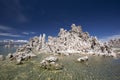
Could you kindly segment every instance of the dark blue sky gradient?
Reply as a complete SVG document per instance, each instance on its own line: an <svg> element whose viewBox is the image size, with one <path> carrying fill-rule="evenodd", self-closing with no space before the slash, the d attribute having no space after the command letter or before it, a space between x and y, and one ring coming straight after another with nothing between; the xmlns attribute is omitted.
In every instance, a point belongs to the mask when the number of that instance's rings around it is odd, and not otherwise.
<svg viewBox="0 0 120 80"><path fill-rule="evenodd" d="M5 26L12 28L12 30L0 30L1 33L8 33L16 35L19 35L19 37L0 36L0 39L28 39L33 36L36 35L38 35L42 33L46 33L48 37L48 35L56 36L59 31L59 28L63 27L64 28L68 30L72 27L69 26L73 23L74 23L77 25L81 25L83 29L83 31L88 31L91 35L95 36L95 35L99 38L104 38L102 37L109 36L119 34L120 34L120 1L118 0L58 0L60 1L56 0L0 0L0 26L7 27ZM22 32L27 32L29 33L28 35L22 34ZM35 32L34 34L30 34L30 31L31 32Z"/></svg>

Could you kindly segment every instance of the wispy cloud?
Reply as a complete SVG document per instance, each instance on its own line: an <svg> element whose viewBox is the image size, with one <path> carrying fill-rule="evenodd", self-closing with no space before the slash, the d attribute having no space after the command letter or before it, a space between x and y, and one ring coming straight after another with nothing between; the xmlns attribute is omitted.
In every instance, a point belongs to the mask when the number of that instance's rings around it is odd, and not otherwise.
<svg viewBox="0 0 120 80"><path fill-rule="evenodd" d="M22 32L22 34L29 35L29 33L27 32Z"/></svg>
<svg viewBox="0 0 120 80"><path fill-rule="evenodd" d="M7 30L12 30L12 28L5 26L0 25L0 30L9 31Z"/></svg>
<svg viewBox="0 0 120 80"><path fill-rule="evenodd" d="M18 14L17 18L19 22L27 22L28 20L25 15L21 14L23 13L18 13Z"/></svg>
<svg viewBox="0 0 120 80"><path fill-rule="evenodd" d="M30 32L31 34L35 34L35 32Z"/></svg>
<svg viewBox="0 0 120 80"><path fill-rule="evenodd" d="M9 33L0 33L0 36L11 37L24 37L21 35L13 34Z"/></svg>
<svg viewBox="0 0 120 80"><path fill-rule="evenodd" d="M116 35L107 36L103 38L100 39L100 41L104 42L108 41L112 39L116 39L120 38L120 34L116 34Z"/></svg>
<svg viewBox="0 0 120 80"><path fill-rule="evenodd" d="M35 32L22 32L22 34L26 35L35 34Z"/></svg>
<svg viewBox="0 0 120 80"><path fill-rule="evenodd" d="M24 14L22 12L23 7L20 2L20 0L14 0L14 5L16 9L17 17L18 21L21 22L27 22L28 20Z"/></svg>
<svg viewBox="0 0 120 80"><path fill-rule="evenodd" d="M8 16L16 21L21 23L25 22L29 21L28 20L23 12L24 7L21 3L21 0L0 0L0 4L1 3L4 8L5 6L4 11L5 12L7 13L3 15L5 15L5 17ZM9 13L9 14L8 15L8 13Z"/></svg>

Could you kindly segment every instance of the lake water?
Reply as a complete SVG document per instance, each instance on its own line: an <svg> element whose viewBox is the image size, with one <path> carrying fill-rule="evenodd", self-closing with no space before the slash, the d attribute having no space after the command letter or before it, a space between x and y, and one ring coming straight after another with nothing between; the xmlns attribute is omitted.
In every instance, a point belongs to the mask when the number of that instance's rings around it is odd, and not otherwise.
<svg viewBox="0 0 120 80"><path fill-rule="evenodd" d="M89 58L88 62L84 64L78 63L76 63L72 62L74 59L75 61L76 57L75 58L71 57L71 60L72 60L71 62L70 59L69 59L70 57L67 57L63 61L64 64L68 64L66 65L65 66L68 71L69 74L71 72L74 78L72 79L75 80L120 80L120 58L116 59L115 59L111 57L92 56L89 56Z"/></svg>
<svg viewBox="0 0 120 80"><path fill-rule="evenodd" d="M45 56L40 54L38 57L28 62L26 62L22 65L15 65L14 62L11 66L10 62L8 65L6 62L1 62L0 65L0 80L120 80L120 58L116 59L114 59L111 57L107 57L93 56L89 56L89 58L88 62L84 64L85 63L79 63L73 62L80 56L64 56L60 57L60 64L61 62L64 66L64 67L63 71L59 72L45 71L47 70L40 69L39 64L39 63L42 59ZM16 51L16 48L6 48L2 46L4 45L0 45L0 54L7 55L8 53L12 53ZM40 78L39 76L40 74Z"/></svg>
<svg viewBox="0 0 120 80"><path fill-rule="evenodd" d="M4 55L5 56L9 53L13 53L17 50L16 49L15 47L8 48L5 48L4 45L0 45L0 54Z"/></svg>
<svg viewBox="0 0 120 80"><path fill-rule="evenodd" d="M14 53L20 44L21 45L26 44L24 43L18 43L12 44L12 47L8 48L5 47L6 44L8 44L8 43L4 43L0 42L0 54L4 55L5 56L9 53ZM13 46L16 45L16 47Z"/></svg>

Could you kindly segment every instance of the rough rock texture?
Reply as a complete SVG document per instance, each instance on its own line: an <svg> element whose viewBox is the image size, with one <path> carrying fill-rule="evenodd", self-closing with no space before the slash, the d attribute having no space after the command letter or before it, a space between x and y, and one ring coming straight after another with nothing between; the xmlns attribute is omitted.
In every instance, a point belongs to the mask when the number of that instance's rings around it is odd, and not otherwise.
<svg viewBox="0 0 120 80"><path fill-rule="evenodd" d="M57 57L51 56L46 58L40 62L41 68L47 69L50 70L61 70L63 67L63 65L57 63L58 59Z"/></svg>
<svg viewBox="0 0 120 80"><path fill-rule="evenodd" d="M90 36L88 32L83 32L81 26L77 26L74 24L72 24L71 27L72 29L68 31L62 28L60 30L60 32L59 32L57 37L48 36L48 40L46 42L45 39L45 34L41 35L38 37L36 36L29 41L28 44L25 45L17 49L19 50L16 51L16 55L25 55L31 53L32 53L33 50L35 50L39 52L50 53L58 54L62 54L69 55L74 53L78 53L82 54L80 53L89 54L99 55L116 56L113 52L111 48L106 44L100 42L96 37Z"/></svg>
<svg viewBox="0 0 120 80"><path fill-rule="evenodd" d="M120 48L120 37L119 39L115 39L108 41L108 44L114 48Z"/></svg>
<svg viewBox="0 0 120 80"><path fill-rule="evenodd" d="M34 48L32 47L28 44L26 44L22 46L17 49L16 52L12 54L7 54L9 55L5 58L12 60L16 60L17 65L18 64L21 64L23 60L27 60L33 57L37 57L36 56L33 52L32 49Z"/></svg>
<svg viewBox="0 0 120 80"><path fill-rule="evenodd" d="M59 37L53 37L49 36L48 38L48 42L46 42L46 46L47 48L45 49L49 52L56 53L64 53L66 54L71 53L69 54L74 53L80 53L84 52L82 53L94 54L98 54L98 55L100 54L113 55L113 53L110 47L106 44L104 44L99 41L98 40L96 37L89 36L89 33L88 32L84 32L82 31L81 26L77 26L74 24L71 25L72 29L68 31L63 29L64 28L61 28L59 33L58 36Z"/></svg>
<svg viewBox="0 0 120 80"><path fill-rule="evenodd" d="M83 62L88 61L88 56L83 56L85 57L81 57L76 60L79 62Z"/></svg>
<svg viewBox="0 0 120 80"><path fill-rule="evenodd" d="M57 62L58 60L58 58L56 57L51 56L46 58L45 57L45 61L50 62Z"/></svg>
<svg viewBox="0 0 120 80"><path fill-rule="evenodd" d="M6 59L10 59L10 61L13 57L13 54L11 53L9 53L6 57Z"/></svg>

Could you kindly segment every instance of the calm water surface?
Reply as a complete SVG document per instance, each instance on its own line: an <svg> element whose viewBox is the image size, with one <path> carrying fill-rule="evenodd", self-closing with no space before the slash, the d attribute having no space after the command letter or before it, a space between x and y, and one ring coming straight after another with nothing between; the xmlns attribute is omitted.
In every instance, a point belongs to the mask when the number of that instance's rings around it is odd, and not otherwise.
<svg viewBox="0 0 120 80"><path fill-rule="evenodd" d="M16 50L17 49L13 47L11 48L6 48L2 46L0 46L0 54L5 55L5 56L9 53L14 53Z"/></svg>
<svg viewBox="0 0 120 80"><path fill-rule="evenodd" d="M116 59L114 59L110 57L107 57L103 58L105 57L95 56L90 56L88 62L84 64L80 63L74 63L76 62L72 61L76 59L76 57L72 56L68 57L63 57L60 62L63 64L65 68L64 68L63 72L57 74L56 72L56 74L54 73L54 76L55 76L57 76L52 78L54 79L52 80L120 80L120 58ZM42 72L43 70L38 72L37 74L38 69L39 69L41 68L36 69L36 71L32 69L37 65L34 65L34 64L29 66L29 62L26 67L22 67L23 73L25 73L25 74L28 78L25 79L29 79L29 75L26 74L30 74L37 78L39 74L40 75L41 73L41 79L37 79L38 80L44 79L47 80L49 80L45 78L47 77L49 77L53 76L53 74L53 73L49 72L43 73ZM11 75L11 72L14 73L15 77L16 77L21 73L20 70L22 70L18 67L17 66L15 71L14 69L10 71L11 70L7 70L8 66L6 69L2 69L3 67L1 66L2 64L1 62L0 68L1 68L0 70L0 74L4 76L1 76L0 79L5 79L4 73L5 75L6 73L6 75L10 73ZM8 53L12 53L15 52L16 48L5 48L2 46L0 46L0 54L7 55ZM35 63L39 63L41 59L41 56L35 59ZM72 76L72 78L68 78L68 79L66 77L66 79L61 76L67 76L70 75ZM28 72L28 71L33 70L33 74ZM30 79L32 80L36 79L35 78L34 79ZM34 75L35 74L37 75Z"/></svg>

